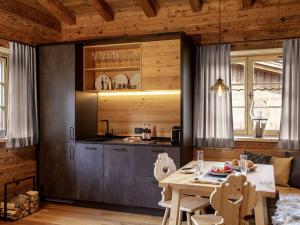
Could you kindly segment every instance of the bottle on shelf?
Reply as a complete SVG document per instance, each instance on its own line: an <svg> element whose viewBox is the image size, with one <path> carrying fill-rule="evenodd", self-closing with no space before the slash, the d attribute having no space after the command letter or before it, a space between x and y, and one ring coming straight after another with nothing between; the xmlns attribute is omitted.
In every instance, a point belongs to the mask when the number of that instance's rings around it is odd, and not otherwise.
<svg viewBox="0 0 300 225"><path fill-rule="evenodd" d="M143 125L142 134L142 140L147 140L147 131L146 124Z"/></svg>
<svg viewBox="0 0 300 225"><path fill-rule="evenodd" d="M152 125L148 124L147 131L147 140L151 140L152 137L151 126Z"/></svg>

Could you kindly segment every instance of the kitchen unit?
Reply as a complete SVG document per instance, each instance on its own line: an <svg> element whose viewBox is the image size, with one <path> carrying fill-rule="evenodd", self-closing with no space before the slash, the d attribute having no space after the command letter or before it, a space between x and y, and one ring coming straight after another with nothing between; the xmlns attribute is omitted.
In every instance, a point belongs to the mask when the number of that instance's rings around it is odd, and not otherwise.
<svg viewBox="0 0 300 225"><path fill-rule="evenodd" d="M40 154L40 186L44 197L54 200L85 201L137 207L158 208L157 204L161 197L160 190L153 175L154 163L159 153L166 152L172 157L178 168L192 159L192 105L191 70L192 44L183 34L170 34L161 36L145 37L138 37L128 40L91 41L83 44L73 44L45 46L39 46L40 99L41 131ZM146 115L149 120L157 126L157 137L164 137L164 141L154 141L138 143L123 143L121 136L131 135L134 127L141 126L142 116L124 116L132 114L132 109ZM134 63L127 65L109 65L106 60L104 66L96 60L97 51L116 51L134 49L135 55ZM100 82L100 89L96 87L96 79L104 73L113 78L120 72L125 73L130 80L133 73L139 75L136 85L111 89L112 86L106 86L106 90L102 89L104 82ZM120 100L109 99L111 106L106 108L107 94L117 95L121 93L126 96L126 92L134 93L144 101L138 109L131 105L121 103L115 107L111 102ZM96 136L104 134L101 129L101 120L108 120L116 130L114 137ZM173 125L181 125L180 140L180 145L171 145L169 137ZM179 109L174 109L172 116L165 114L163 108L173 107L174 103L168 105L168 98L172 99ZM127 96L125 101L136 100L131 96ZM101 117L110 114L109 118ZM124 121L117 121L121 117ZM173 120L166 122L169 118ZM122 133L117 132L122 129Z"/></svg>

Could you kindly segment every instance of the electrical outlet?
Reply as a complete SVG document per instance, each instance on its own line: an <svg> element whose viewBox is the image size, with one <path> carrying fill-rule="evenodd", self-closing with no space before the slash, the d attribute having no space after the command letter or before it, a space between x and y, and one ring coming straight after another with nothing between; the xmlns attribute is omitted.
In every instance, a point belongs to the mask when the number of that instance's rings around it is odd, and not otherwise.
<svg viewBox="0 0 300 225"><path fill-rule="evenodd" d="M135 128L134 131L135 129L135 134L142 134L143 128Z"/></svg>

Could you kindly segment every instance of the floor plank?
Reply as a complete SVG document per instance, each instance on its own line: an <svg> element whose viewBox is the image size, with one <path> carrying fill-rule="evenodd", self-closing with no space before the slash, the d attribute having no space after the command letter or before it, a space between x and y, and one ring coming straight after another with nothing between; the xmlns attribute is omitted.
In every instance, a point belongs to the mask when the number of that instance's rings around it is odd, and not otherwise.
<svg viewBox="0 0 300 225"><path fill-rule="evenodd" d="M66 205L47 203L43 207L40 211L32 215L26 217L18 221L14 222L6 222L0 221L0 225L157 225L161 224L162 218L157 216L152 216L120 212L104 210L87 208L70 206Z"/></svg>

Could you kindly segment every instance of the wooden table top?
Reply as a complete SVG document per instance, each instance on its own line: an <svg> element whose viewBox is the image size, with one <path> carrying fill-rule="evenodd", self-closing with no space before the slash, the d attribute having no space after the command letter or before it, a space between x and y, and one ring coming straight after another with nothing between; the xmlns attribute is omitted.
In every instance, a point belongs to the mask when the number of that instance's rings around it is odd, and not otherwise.
<svg viewBox="0 0 300 225"><path fill-rule="evenodd" d="M209 196L215 188L216 184L216 179L214 184L209 182L197 183L192 182L197 175L191 174L184 174L179 170L178 170L166 178L159 182L160 187L169 187L178 189L198 192L202 194L202 196ZM248 180L252 183L256 185L256 189L259 195L263 197L276 197L275 181L273 165L257 164L257 168L255 172L249 172L247 176ZM214 166L224 166L224 162L220 162L204 161L203 170L204 174ZM196 161L192 161L183 167L191 167L196 164ZM203 175L200 176L200 181ZM209 180L207 177L205 180Z"/></svg>

